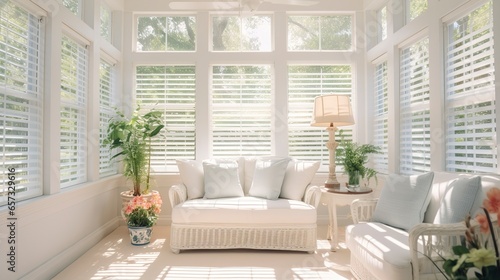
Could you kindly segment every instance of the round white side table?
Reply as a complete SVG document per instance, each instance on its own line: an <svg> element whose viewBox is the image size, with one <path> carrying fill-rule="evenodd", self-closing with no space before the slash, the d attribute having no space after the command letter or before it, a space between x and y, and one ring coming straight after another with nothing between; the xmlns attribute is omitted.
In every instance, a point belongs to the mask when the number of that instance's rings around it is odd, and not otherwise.
<svg viewBox="0 0 500 280"><path fill-rule="evenodd" d="M321 203L328 206L329 219L329 223L327 235L327 239L331 239L331 250L336 251L338 247L338 229L336 208L339 206L349 205L356 199L362 199L371 198L372 194L372 188L361 188L357 191L350 191L345 187L342 186L338 189L330 189L322 188Z"/></svg>

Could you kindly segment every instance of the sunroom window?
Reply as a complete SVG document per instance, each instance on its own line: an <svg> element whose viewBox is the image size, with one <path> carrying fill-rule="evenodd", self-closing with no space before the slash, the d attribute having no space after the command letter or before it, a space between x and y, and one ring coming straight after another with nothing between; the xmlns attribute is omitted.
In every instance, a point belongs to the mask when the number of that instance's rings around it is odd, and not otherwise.
<svg viewBox="0 0 500 280"><path fill-rule="evenodd" d="M373 111L373 144L381 148L381 153L373 155L372 157L375 169L379 172L387 174L388 172L388 137L389 133L388 126L388 114L389 110L388 105L388 72L387 61L386 61L375 64L374 80L375 86L374 90Z"/></svg>
<svg viewBox="0 0 500 280"><path fill-rule="evenodd" d="M430 108L429 99L430 95L429 84L429 39L426 37L402 49L400 53L400 117L399 121L400 145L400 173L408 175L423 172L430 171Z"/></svg>
<svg viewBox="0 0 500 280"><path fill-rule="evenodd" d="M311 127L313 113L314 97L331 93L351 95L353 79L352 69L350 65L289 65L288 70L288 138L289 156L299 159L308 160L316 160L321 161L326 164L329 162L329 152L325 144L328 140L328 134L324 128ZM345 140L352 140L352 127L341 127ZM336 134L336 141L340 143L339 130ZM283 113L286 118L286 112Z"/></svg>
<svg viewBox="0 0 500 280"><path fill-rule="evenodd" d="M446 61L446 104L445 108L446 122L446 170L457 172L498 172L496 129L496 113L495 82L493 18L492 1L486 3L455 21L447 23L446 34L446 48L447 52Z"/></svg>
<svg viewBox="0 0 500 280"><path fill-rule="evenodd" d="M42 19L10 1L3 1L0 11L0 69L0 167L1 171L0 194L0 206L7 204L8 195L18 201L41 195L42 191L42 164L43 98L43 50L42 46L44 25ZM14 195L7 193L13 191Z"/></svg>
<svg viewBox="0 0 500 280"><path fill-rule="evenodd" d="M63 36L62 41L61 68L61 84L60 143L60 176L61 188L72 186L87 181L87 98L88 52L86 44L77 41L67 36Z"/></svg>
<svg viewBox="0 0 500 280"><path fill-rule="evenodd" d="M152 109L163 111L163 115L165 120L165 129L153 140L152 147L151 165L154 172L165 172L175 170L175 159L195 159L195 145L196 137L195 128L195 100L196 102L195 66L186 65L184 66L170 66L138 66L136 69L136 102L145 113Z"/></svg>
<svg viewBox="0 0 500 280"><path fill-rule="evenodd" d="M99 109L100 119L100 149L99 172L100 176L103 177L116 174L118 170L117 162L111 159L113 153L110 150L103 142L107 134L107 127L111 120L116 114L114 108L115 108L115 104L118 98L115 91L115 67L113 64L102 59L100 64L99 95L100 111Z"/></svg>
<svg viewBox="0 0 500 280"><path fill-rule="evenodd" d="M272 102L273 98L272 81L272 67L268 65L237 66L233 65L218 65L212 67L212 81L210 114L210 137L212 156L216 157L273 155L272 123Z"/></svg>

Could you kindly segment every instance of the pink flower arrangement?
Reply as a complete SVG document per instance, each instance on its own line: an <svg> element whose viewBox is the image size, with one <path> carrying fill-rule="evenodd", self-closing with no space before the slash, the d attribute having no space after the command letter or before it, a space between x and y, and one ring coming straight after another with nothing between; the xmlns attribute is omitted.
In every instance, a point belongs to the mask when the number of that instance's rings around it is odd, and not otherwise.
<svg viewBox="0 0 500 280"><path fill-rule="evenodd" d="M500 218L500 189L494 188L487 191L487 197L483 202L483 206L484 214L480 214L476 215L475 220L478 224L481 232L484 234L490 234L493 245L492 248L487 248L487 241L483 246L470 223L470 215L465 222L467 227L466 234L466 244L452 247L455 256L449 259L445 259L443 266L447 276L452 277L446 279L468 279L469 274L468 271L471 267L477 269L474 273L475 279L488 280L500 279L500 264L499 251L497 243L497 239L490 214L494 214ZM500 222L497 218L497 222L500 227Z"/></svg>
<svg viewBox="0 0 500 280"><path fill-rule="evenodd" d="M159 215L161 211L162 199L158 192L153 192L150 197L140 196L134 196L128 203L125 207L124 212L126 221L128 226L133 227L150 227L156 224Z"/></svg>

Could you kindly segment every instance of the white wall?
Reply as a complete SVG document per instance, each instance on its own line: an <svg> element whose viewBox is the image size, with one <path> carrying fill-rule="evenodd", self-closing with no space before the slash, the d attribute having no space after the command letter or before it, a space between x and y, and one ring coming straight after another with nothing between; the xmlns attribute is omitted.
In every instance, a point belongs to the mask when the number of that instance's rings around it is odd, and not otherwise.
<svg viewBox="0 0 500 280"><path fill-rule="evenodd" d="M16 204L15 214L16 220L8 220L9 216L7 211L0 211L0 251L1 255L0 274L2 279L49 279L75 260L118 226L120 221L118 217L118 186L122 184L121 176L117 175L95 183L86 184L52 195L44 196ZM7 270L11 265L5 261L11 259L7 255L11 245L15 245L15 272L13 273ZM11 222L15 222L15 232L11 233L7 225ZM7 240L15 240L15 244L9 244Z"/></svg>

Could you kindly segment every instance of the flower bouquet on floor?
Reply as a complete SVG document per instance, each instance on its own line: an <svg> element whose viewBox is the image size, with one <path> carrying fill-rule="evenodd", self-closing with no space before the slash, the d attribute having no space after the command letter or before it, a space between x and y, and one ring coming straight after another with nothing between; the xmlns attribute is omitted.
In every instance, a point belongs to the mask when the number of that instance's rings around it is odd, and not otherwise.
<svg viewBox="0 0 500 280"><path fill-rule="evenodd" d="M158 218L161 211L162 200L160 194L154 191L151 197L147 198L143 196L134 196L125 207L124 213L131 239L131 243L135 245L144 245L149 243L152 231L152 227L156 224Z"/></svg>
<svg viewBox="0 0 500 280"><path fill-rule="evenodd" d="M498 218L500 215L500 189L494 188L487 192L487 199L484 200L482 209L485 213L476 215L475 221L479 224L481 233L483 233L484 241L477 235L469 217L465 221L467 226L465 242L464 244L452 247L454 256L444 260L443 268L448 279L465 279L496 280L500 279L500 264L498 244L498 229L492 220L495 220L500 225Z"/></svg>

